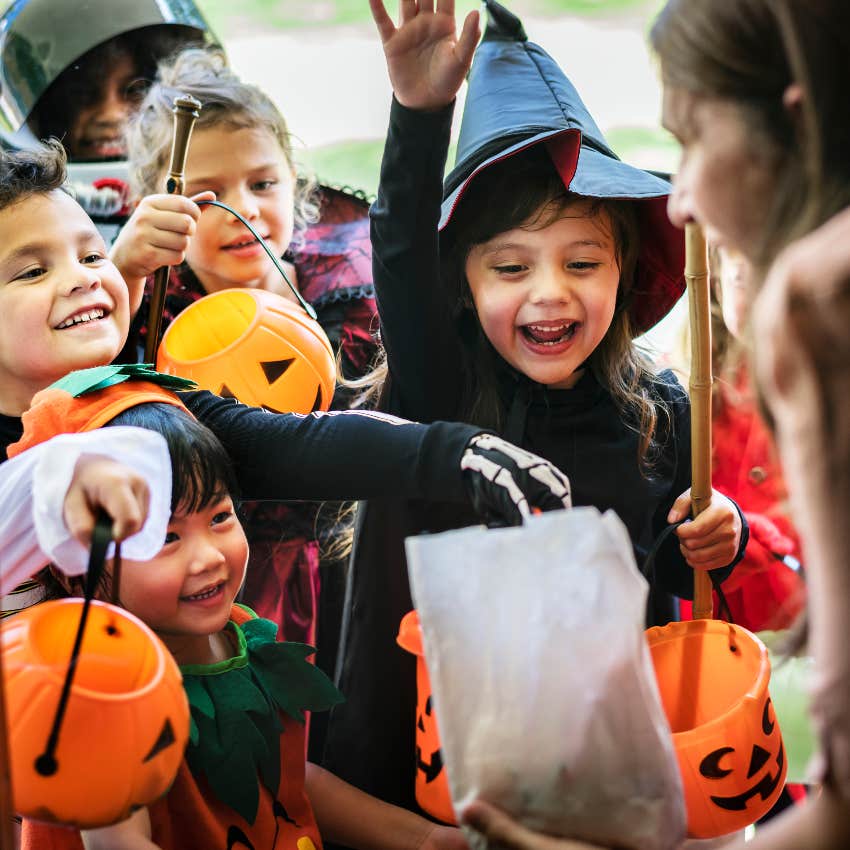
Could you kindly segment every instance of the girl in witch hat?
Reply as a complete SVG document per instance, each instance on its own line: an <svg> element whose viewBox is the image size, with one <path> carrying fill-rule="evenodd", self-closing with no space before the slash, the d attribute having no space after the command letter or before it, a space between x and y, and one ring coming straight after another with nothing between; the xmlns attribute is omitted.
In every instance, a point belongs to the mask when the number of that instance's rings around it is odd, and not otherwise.
<svg viewBox="0 0 850 850"><path fill-rule="evenodd" d="M690 515L690 419L687 395L671 373L655 375L632 341L662 318L683 291L683 236L666 219L667 182L623 163L613 154L570 81L542 49L528 41L519 20L500 5L488 0L489 24L477 52L477 12L469 13L457 38L453 0L401 3L401 25L394 27L381 0L370 0L395 91L377 201L372 209L373 270L388 364L382 408L420 420L458 419L483 425L550 460L571 478L573 503L615 510L628 528L638 561L642 563L653 540L670 524ZM351 699L331 712L324 764L344 778L389 801L412 807L414 785L415 663L393 644L401 617L412 607L402 547L403 535L462 526L469 519L448 506L441 511L398 501L371 503L363 507L352 566L338 674ZM732 501L714 492L710 508L668 538L656 557L650 622L659 624L675 617L672 597L692 595L693 569L710 570L721 581L741 556L747 539L746 523ZM455 167L442 184L454 100L474 54Z"/></svg>

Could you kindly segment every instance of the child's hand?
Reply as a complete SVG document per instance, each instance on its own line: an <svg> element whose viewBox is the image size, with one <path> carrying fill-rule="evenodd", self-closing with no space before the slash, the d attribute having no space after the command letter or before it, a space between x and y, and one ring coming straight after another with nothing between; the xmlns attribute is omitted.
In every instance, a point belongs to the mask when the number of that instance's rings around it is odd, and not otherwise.
<svg viewBox="0 0 850 850"><path fill-rule="evenodd" d="M427 834L417 850L469 850L469 845L461 830L453 827L443 826L435 824Z"/></svg>
<svg viewBox="0 0 850 850"><path fill-rule="evenodd" d="M190 198L181 195L157 194L143 198L119 234L110 250L110 257L124 278L130 290L130 308L134 315L141 302L145 278L163 266L177 265L183 261L192 236L195 232L201 209L195 201L215 200L214 192L202 192Z"/></svg>
<svg viewBox="0 0 850 850"><path fill-rule="evenodd" d="M688 564L694 569L707 570L725 567L733 561L738 551L742 530L742 523L738 512L731 500L712 489L710 505L694 519L679 526L675 531L680 541L680 548ZM688 516L691 511L691 493L690 488L677 498L667 518L670 523L676 522Z"/></svg>
<svg viewBox="0 0 850 850"><path fill-rule="evenodd" d="M454 12L454 0L438 0L434 11L434 0L400 0L400 26L396 28L386 11L382 0L370 0L370 7L382 41L391 83L397 100L410 109L431 110L442 108L454 99L470 67L474 51L480 34L477 11L470 12L464 21L460 37L456 38L456 26Z"/></svg>
<svg viewBox="0 0 850 850"><path fill-rule="evenodd" d="M530 830L513 819L502 811L480 800L475 800L466 807L461 816L462 823L474 829L487 839L488 846L503 848L503 850L604 850L597 846L548 835Z"/></svg>
<svg viewBox="0 0 850 850"><path fill-rule="evenodd" d="M142 529L148 514L150 495L146 481L140 474L105 456L90 454L82 454L76 464L74 474L65 498L63 508L63 518L68 529L74 537L86 546L91 544L91 536L99 509L104 510L113 520L113 538L119 541L131 536Z"/></svg>

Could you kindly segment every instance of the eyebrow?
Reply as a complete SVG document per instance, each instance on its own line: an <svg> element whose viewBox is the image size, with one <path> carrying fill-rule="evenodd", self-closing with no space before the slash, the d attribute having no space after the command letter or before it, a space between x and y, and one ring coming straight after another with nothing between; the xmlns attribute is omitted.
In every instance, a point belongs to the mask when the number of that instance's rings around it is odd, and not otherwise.
<svg viewBox="0 0 850 850"><path fill-rule="evenodd" d="M12 264L26 257L36 255L42 255L51 251L55 243L47 241L34 241L25 244L13 250L8 254L0 257L0 262L5 265ZM98 232L94 229L83 228L68 236L68 243L72 242L78 246L90 240L100 238Z"/></svg>
<svg viewBox="0 0 850 850"><path fill-rule="evenodd" d="M504 250L512 250L516 249L523 250L528 247L520 243L510 242L501 242L482 248L482 256L488 256ZM590 239L582 239L568 243L567 248L572 248L591 247L603 250L607 247L607 243L598 240Z"/></svg>
<svg viewBox="0 0 850 850"><path fill-rule="evenodd" d="M267 171L280 166L279 162L273 160L266 163L251 167L247 173L252 175L260 172ZM193 176L187 181L187 185L195 185L199 184L214 183L221 178L221 174L217 176L205 176L197 177Z"/></svg>

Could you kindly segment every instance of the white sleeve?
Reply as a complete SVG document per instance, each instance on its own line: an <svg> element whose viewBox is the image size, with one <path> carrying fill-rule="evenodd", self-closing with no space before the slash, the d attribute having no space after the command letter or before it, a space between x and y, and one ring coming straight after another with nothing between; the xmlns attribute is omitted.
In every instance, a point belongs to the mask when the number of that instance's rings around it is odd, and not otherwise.
<svg viewBox="0 0 850 850"><path fill-rule="evenodd" d="M0 465L0 592L4 594L51 562L71 576L85 572L88 560L88 549L69 535L63 519L64 500L78 459L84 453L106 456L128 467L144 477L151 494L148 517L141 531L122 543L122 555L133 560L148 560L162 548L170 516L171 486L171 464L164 437L154 432L140 428L117 426L84 433L60 435Z"/></svg>

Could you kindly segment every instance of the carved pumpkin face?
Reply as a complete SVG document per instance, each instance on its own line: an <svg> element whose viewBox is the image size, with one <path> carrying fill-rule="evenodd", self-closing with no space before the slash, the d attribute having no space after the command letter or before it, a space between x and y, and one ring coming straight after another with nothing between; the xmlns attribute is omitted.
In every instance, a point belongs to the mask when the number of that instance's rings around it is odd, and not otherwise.
<svg viewBox="0 0 850 850"><path fill-rule="evenodd" d="M759 819L770 810L782 792L787 767L781 734L767 689L770 667L766 648L757 638L741 627L714 620L703 620L674 623L648 630L647 634L663 706L671 727L685 795L689 837L711 838L737 831Z"/></svg>
<svg viewBox="0 0 850 850"><path fill-rule="evenodd" d="M451 800L447 776L443 763L438 727L431 694L431 686L424 657L417 613L412 610L403 618L397 641L401 647L417 656L417 694L415 748L416 769L415 790L417 802L422 809L443 822L453 824L457 823Z"/></svg>
<svg viewBox="0 0 850 850"><path fill-rule="evenodd" d="M45 749L52 727L82 606L80 598L43 603L6 620L0 637L11 749L11 774L16 812L33 819L94 829L126 818L134 809L151 803L168 791L183 757L189 730L189 712L180 672L170 653L146 625L126 611L101 602L92 602L72 687L55 752L56 770L50 776L41 775L34 764Z"/></svg>
<svg viewBox="0 0 850 850"><path fill-rule="evenodd" d="M274 412L308 413L315 410L326 410L330 407L335 385L335 359L330 343L318 322L308 317L302 308L277 294L253 289L230 289L207 295L186 308L171 324L163 337L157 356L157 370L194 380L202 389Z"/></svg>

